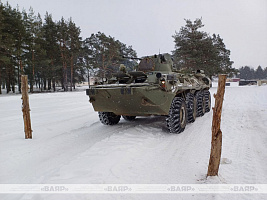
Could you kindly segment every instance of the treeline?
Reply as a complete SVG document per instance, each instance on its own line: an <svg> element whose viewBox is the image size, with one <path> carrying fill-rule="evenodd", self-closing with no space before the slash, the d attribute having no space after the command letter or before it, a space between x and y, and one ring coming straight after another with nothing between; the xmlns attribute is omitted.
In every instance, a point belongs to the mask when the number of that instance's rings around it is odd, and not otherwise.
<svg viewBox="0 0 267 200"><path fill-rule="evenodd" d="M85 77L93 76L106 77L111 76L111 73L119 69L119 64L124 64L129 68L134 69L137 63L131 59L124 57L137 57L136 51L129 46L112 37L100 32L93 34L85 39L82 39L80 29L71 18L66 21L63 17L58 21L54 21L51 14L47 12L43 20L40 14L35 14L31 7L27 13L25 10L21 11L17 8L12 8L8 3L4 5L0 1L0 95L4 88L8 94L11 91L15 92L17 87L20 92L20 79L21 75L28 75L28 77L31 93L36 87L39 91L50 90L56 90L56 86L61 87L65 91L75 89L75 84L84 81ZM255 70L249 67L243 67L238 70L232 68L233 61L230 60L230 50L227 49L220 35L211 35L200 30L203 26L201 18L194 21L186 20L186 25L181 27L180 31L175 33L174 37L175 47L173 54L174 62L177 69L187 72L198 69L204 69L205 73L211 77L220 73L225 73L230 76L236 74L243 79L266 79L266 68L262 69L260 66Z"/></svg>
<svg viewBox="0 0 267 200"><path fill-rule="evenodd" d="M136 57L136 53L131 46L127 46L114 38L103 33L92 34L91 36L83 40L80 35L81 31L80 29L71 18L67 20L63 18L58 21L54 21L51 14L46 13L43 20L40 14L36 15L31 7L28 12L13 8L8 4L0 3L0 94L2 93L1 88L6 90L8 94L11 91L15 92L16 86L20 91L20 76L24 74L28 75L30 90L32 93L35 85L40 91L47 90L56 90L56 86L60 86L65 91L72 90L78 82L84 81L85 74L89 74L90 70L95 73L106 74L109 69L118 65L119 62L132 62L127 59L123 59L121 56Z"/></svg>
<svg viewBox="0 0 267 200"><path fill-rule="evenodd" d="M238 78L247 80L260 79L267 79L267 66L264 70L260 65L255 71L254 68L250 68L252 67L245 66L246 67L242 67L239 69L239 73L237 75Z"/></svg>

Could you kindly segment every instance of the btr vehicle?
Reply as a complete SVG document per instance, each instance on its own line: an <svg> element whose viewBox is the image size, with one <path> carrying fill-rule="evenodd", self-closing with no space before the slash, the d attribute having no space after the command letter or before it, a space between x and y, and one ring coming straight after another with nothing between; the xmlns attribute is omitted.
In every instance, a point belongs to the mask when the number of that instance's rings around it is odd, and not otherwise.
<svg viewBox="0 0 267 200"><path fill-rule="evenodd" d="M135 120L136 116L149 116L153 115L166 116L166 125L170 133L181 133L185 128L187 123L191 123L195 121L197 116L201 116L210 111L211 105L211 98L209 90L211 86L211 80L206 76L202 70L198 70L189 74L182 73L174 69L173 62L171 55L166 53L157 55L142 57L135 71L127 71L125 66L121 64L119 72L113 73L111 78L108 79L104 78L102 83L91 86L86 92L89 97L95 111L98 111L100 120L104 125L116 125L120 120L121 116L126 120L130 121Z"/></svg>

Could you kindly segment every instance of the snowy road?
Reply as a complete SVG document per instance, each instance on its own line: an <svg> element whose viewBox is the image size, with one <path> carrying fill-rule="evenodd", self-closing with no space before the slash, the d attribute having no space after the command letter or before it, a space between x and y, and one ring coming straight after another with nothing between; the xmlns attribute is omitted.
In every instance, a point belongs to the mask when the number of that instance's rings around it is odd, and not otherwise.
<svg viewBox="0 0 267 200"><path fill-rule="evenodd" d="M178 135L170 134L165 129L164 117L137 118L135 122L129 122L122 119L118 125L112 126L104 126L99 121L97 113L95 113L84 92L38 94L30 95L30 101L33 135L33 140L24 140L24 134L20 95L9 96L7 95L0 98L0 184L11 183L18 183L85 184L107 183L148 184L152 183L157 184L197 184L207 183L240 184L267 184L267 86L246 86L242 87L227 87L224 101L221 127L223 134L222 164L220 166L219 177L207 180L206 176L209 159L211 135L212 112L207 113L202 117L198 118L193 124L188 124L184 132ZM74 195L69 196L32 194L0 195L1 199L153 199L177 199L175 195L100 195ZM186 199L222 199L226 198L237 199L265 199L266 195L255 196L247 195L205 194L207 195L188 194L179 197ZM211 88L211 94L215 93L218 88Z"/></svg>

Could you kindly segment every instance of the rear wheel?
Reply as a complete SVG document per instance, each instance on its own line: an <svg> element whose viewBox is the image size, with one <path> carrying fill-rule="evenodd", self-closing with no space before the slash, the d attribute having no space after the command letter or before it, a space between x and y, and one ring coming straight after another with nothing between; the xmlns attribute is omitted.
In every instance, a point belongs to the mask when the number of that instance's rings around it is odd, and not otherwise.
<svg viewBox="0 0 267 200"><path fill-rule="evenodd" d="M211 108L211 96L209 91L207 90L204 91L205 103L205 112L209 112Z"/></svg>
<svg viewBox="0 0 267 200"><path fill-rule="evenodd" d="M136 116L121 116L127 121L134 121L136 118Z"/></svg>
<svg viewBox="0 0 267 200"><path fill-rule="evenodd" d="M186 104L183 98L179 97L175 97L172 102L169 112L169 114L166 119L167 127L170 133L175 133L177 134L183 132L186 126L187 120Z"/></svg>
<svg viewBox="0 0 267 200"><path fill-rule="evenodd" d="M196 94L197 104L197 117L202 116L205 114L205 100L204 93L202 91L198 91Z"/></svg>
<svg viewBox="0 0 267 200"><path fill-rule="evenodd" d="M189 93L186 95L186 99L187 113L187 122L189 123L193 123L195 121L197 114L197 100L195 96L191 93Z"/></svg>
<svg viewBox="0 0 267 200"><path fill-rule="evenodd" d="M99 118L101 122L102 123L106 125L113 125L118 124L118 123L120 120L121 116L119 115L115 115L114 113L110 112L99 112L98 115L99 113Z"/></svg>

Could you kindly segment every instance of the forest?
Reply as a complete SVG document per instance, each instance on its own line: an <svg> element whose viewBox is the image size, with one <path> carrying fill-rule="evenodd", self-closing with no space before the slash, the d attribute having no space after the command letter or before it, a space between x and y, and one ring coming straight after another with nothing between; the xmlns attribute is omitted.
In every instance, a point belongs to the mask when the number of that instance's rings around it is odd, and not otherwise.
<svg viewBox="0 0 267 200"><path fill-rule="evenodd" d="M238 71L237 77L242 79L249 80L250 80L267 79L267 67L264 68L264 69L260 66L258 66L256 70L254 68L247 66L246 66L244 67L239 68L239 73Z"/></svg>
<svg viewBox="0 0 267 200"><path fill-rule="evenodd" d="M110 69L111 66L115 67L122 63L128 62L128 64L132 62L122 57L136 57L136 51L129 46L112 37L100 32L91 34L91 36L83 40L80 35L81 30L70 17L67 21L63 17L58 21L54 21L51 14L47 12L43 20L39 12L36 16L34 11L31 7L28 12L24 10L20 12L18 8L12 8L8 3L4 5L0 3L0 91L0 95L5 88L7 92L15 92L16 89L20 90L20 79L21 75L28 75L30 88L30 92L34 92L34 86L40 91L50 90L55 91L56 87L60 87L65 91L72 91L76 83L84 81L85 75L96 71L100 74Z"/></svg>

